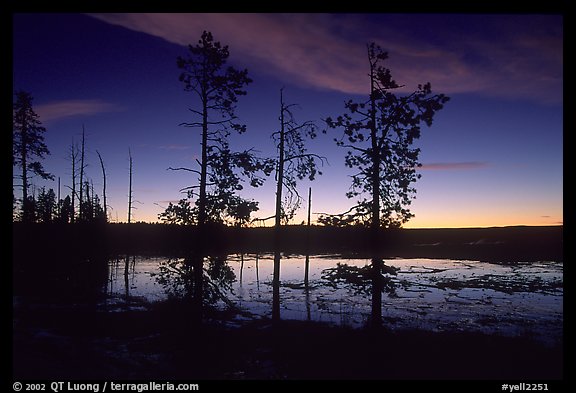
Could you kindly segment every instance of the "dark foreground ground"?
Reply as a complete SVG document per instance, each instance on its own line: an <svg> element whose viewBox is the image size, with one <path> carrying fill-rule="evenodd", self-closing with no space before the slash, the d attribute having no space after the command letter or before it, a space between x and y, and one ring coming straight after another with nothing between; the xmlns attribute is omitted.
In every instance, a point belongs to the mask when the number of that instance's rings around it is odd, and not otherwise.
<svg viewBox="0 0 576 393"><path fill-rule="evenodd" d="M195 323L181 304L165 303L144 311L102 312L85 306L15 306L13 340L13 380L43 379L58 380L82 379L97 380L220 380L249 379L253 380L338 379L458 380L463 379L521 381L542 381L563 379L563 346L551 348L527 338L513 338L464 333L438 333L419 331L392 332L384 328L353 329L306 322L284 321L274 324L269 320L249 321L234 327L215 322Z"/></svg>

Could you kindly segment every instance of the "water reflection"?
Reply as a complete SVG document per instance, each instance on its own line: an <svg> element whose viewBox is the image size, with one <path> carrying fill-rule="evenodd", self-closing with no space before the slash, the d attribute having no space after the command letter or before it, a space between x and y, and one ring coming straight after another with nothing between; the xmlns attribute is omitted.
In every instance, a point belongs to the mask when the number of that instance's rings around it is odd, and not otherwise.
<svg viewBox="0 0 576 393"><path fill-rule="evenodd" d="M125 292L125 300L128 304L129 300L129 276L128 278L129 270L129 263L130 257L127 255L125 258L124 280Z"/></svg>
<svg viewBox="0 0 576 393"><path fill-rule="evenodd" d="M310 258L309 254L306 254L305 259L305 264L304 283L305 286L308 290L309 284L309 272L310 262Z"/></svg>
<svg viewBox="0 0 576 393"><path fill-rule="evenodd" d="M274 254L274 261L273 276L272 287L273 291L272 308L272 320L277 322L280 318L280 264L281 260L280 251L276 250Z"/></svg>
<svg viewBox="0 0 576 393"><path fill-rule="evenodd" d="M438 331L447 330L470 330L490 333L539 335L560 338L562 333L563 264L550 262L503 265L471 261L431 259L393 259L390 266L382 260L379 277L374 275L372 260L329 255L302 256L273 254L239 254L214 256L203 259L203 303L213 308L244 311L232 319L258 318L308 320L360 327L371 323L380 309L382 322L390 329L420 328ZM188 263L185 258L137 258L133 270L128 277L131 282L131 299L140 296L154 302L175 296L186 297L194 294L193 263ZM120 273L109 296L122 297L124 275Z"/></svg>
<svg viewBox="0 0 576 393"><path fill-rule="evenodd" d="M255 258L256 274L256 281L258 292L260 289L259 272L258 263L259 259L259 255L257 253Z"/></svg>
<svg viewBox="0 0 576 393"><path fill-rule="evenodd" d="M281 318L281 299L280 290L282 285L280 280L281 260L282 260L280 251L276 251L274 254L274 263L272 285L272 321L279 321ZM302 288L304 289L306 313L306 320L311 321L310 292L309 279L310 257L307 253L305 257L304 272L303 285L296 283L286 283L285 286L297 290Z"/></svg>
<svg viewBox="0 0 576 393"><path fill-rule="evenodd" d="M236 279L236 275L228 263L227 255L218 255L201 258L196 255L183 258L171 258L167 260L161 260L158 265L158 272L155 276L157 281L164 289L169 298L181 300L190 300L195 304L199 302L204 305L211 305L221 301L229 304L228 295L232 288L232 284Z"/></svg>
<svg viewBox="0 0 576 393"><path fill-rule="evenodd" d="M324 269L322 277L326 285L337 288L339 284L345 285L353 289L357 293L363 293L371 296L371 310L370 323L374 326L380 326L382 321L382 293L386 293L390 298L396 296L396 282L391 278L397 275L399 268L385 264L383 260L379 258L372 258L371 264L362 266L349 265L345 263L338 262L335 267Z"/></svg>

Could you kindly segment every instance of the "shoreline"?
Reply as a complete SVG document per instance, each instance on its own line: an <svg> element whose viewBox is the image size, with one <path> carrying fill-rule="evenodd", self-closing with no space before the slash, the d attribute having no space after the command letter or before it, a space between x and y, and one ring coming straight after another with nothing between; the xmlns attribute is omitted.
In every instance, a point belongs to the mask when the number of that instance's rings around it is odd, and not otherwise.
<svg viewBox="0 0 576 393"><path fill-rule="evenodd" d="M563 226L542 227L510 227L443 229L383 229L380 233L377 254L384 259L394 257L417 258L422 257L456 259L476 259L482 261L511 262L526 262L544 260L563 261ZM82 254L93 253L155 255L184 255L198 249L198 231L196 227L159 224L104 224L100 225L66 224L30 224L13 223L13 256L15 261L38 257L55 256L63 252ZM371 238L368 227L347 227L343 228L312 226L282 226L281 252L296 254L355 253L371 255ZM265 253L274 251L274 227L247 228L214 226L206 228L206 233L202 237L205 241L201 246L205 253ZM32 240L35 246L33 250L29 245Z"/></svg>

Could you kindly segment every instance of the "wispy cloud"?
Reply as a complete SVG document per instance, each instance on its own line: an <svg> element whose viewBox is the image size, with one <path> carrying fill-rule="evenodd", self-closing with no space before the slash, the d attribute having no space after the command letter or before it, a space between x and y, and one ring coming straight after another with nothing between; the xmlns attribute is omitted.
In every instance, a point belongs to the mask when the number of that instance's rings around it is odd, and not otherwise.
<svg viewBox="0 0 576 393"><path fill-rule="evenodd" d="M121 109L114 104L98 99L79 99L75 100L67 100L54 102L38 105L35 110L42 122L48 122L75 116L88 116L101 113L118 111Z"/></svg>
<svg viewBox="0 0 576 393"><path fill-rule="evenodd" d="M436 163L430 163L424 164L418 169L423 170L466 170L483 168L489 165L485 162L438 162Z"/></svg>
<svg viewBox="0 0 576 393"><path fill-rule="evenodd" d="M563 225L563 221L562 220L558 220L558 216L548 215L541 215L538 217L543 220L543 222L549 221L550 225Z"/></svg>
<svg viewBox="0 0 576 393"><path fill-rule="evenodd" d="M523 98L550 103L562 102L562 16L546 15L434 15L290 14L164 14L92 14L103 21L162 38L173 43L184 45L195 44L203 30L213 31L216 39L230 45L232 59L243 65L276 75L285 80L305 86L363 95L368 89L365 46L366 42L375 41L390 53L389 65L397 81L411 89L424 82L431 82L434 89L446 93L476 93L513 98Z"/></svg>

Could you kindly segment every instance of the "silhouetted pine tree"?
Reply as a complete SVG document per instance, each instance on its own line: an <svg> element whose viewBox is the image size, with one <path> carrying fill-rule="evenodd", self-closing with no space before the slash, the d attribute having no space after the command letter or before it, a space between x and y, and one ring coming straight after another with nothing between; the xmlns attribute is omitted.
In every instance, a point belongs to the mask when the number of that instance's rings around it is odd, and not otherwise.
<svg viewBox="0 0 576 393"><path fill-rule="evenodd" d="M196 161L201 169L181 168L168 168L174 170L186 170L199 175L199 184L183 188L181 191L188 191L189 198L197 196L197 225L202 226L209 221L216 222L224 222L227 217L238 223L246 220L246 216L257 208L257 202L243 200L236 193L243 189L241 177L248 177L251 185L257 187L263 183L263 179L257 173L261 171L268 175L273 169L271 162L257 159L252 151L235 152L230 148L228 139L233 131L241 134L246 131L246 126L238 123L235 111L238 98L246 94L245 87L253 81L248 77L248 70L239 70L226 64L229 57L228 46L223 46L213 39L212 33L204 31L196 46L189 45L188 57L178 57L177 62L178 68L182 71L179 78L184 84L184 89L194 94L198 106L189 109L196 119L180 125L201 129L201 159Z"/></svg>
<svg viewBox="0 0 576 393"><path fill-rule="evenodd" d="M325 120L329 128L344 129L342 137L334 139L338 146L348 149L345 162L349 168L357 168L358 172L352 176L352 186L347 198L363 197L347 213L323 217L324 223L363 223L375 228L384 227L397 227L408 221L413 215L408 208L416 191L411 185L421 176L415 170L421 165L418 160L420 149L412 147L413 142L420 137L422 123L431 126L435 113L442 108L449 98L443 94L432 94L430 82L419 86L414 92L407 94L395 94L394 91L402 87L393 80L389 69L380 64L389 57L380 47L372 43L367 46L370 71L370 93L367 100L356 102L350 100L345 103L346 113L334 119L330 117Z"/></svg>
<svg viewBox="0 0 576 393"><path fill-rule="evenodd" d="M57 210L56 196L54 190L50 188L51 189L46 190L46 188L42 187L38 195L36 203L37 218L39 222L48 223L52 223L56 216Z"/></svg>
<svg viewBox="0 0 576 393"><path fill-rule="evenodd" d="M50 153L44 141L43 133L47 130L42 126L38 116L34 111L32 105L33 98L30 93L22 91L15 92L16 100L13 105L13 166L18 166L21 170L20 178L22 190L22 210L21 219L24 223L34 221L31 213L33 199L29 198L28 191L30 184L30 177L35 175L39 176L43 179L53 179L53 176L45 171L41 163L36 159L41 159Z"/></svg>
<svg viewBox="0 0 576 393"><path fill-rule="evenodd" d="M59 201L59 212L58 222L63 223L70 223L72 222L72 218L74 214L72 202L71 198L68 194L65 198Z"/></svg>
<svg viewBox="0 0 576 393"><path fill-rule="evenodd" d="M389 55L372 42L367 47L368 60L369 64L370 92L367 100L356 102L350 100L345 103L346 113L334 119L330 118L325 119L329 128L343 129L344 133L340 138L335 138L337 145L348 149L345 161L347 166L359 170L352 177L352 188L347 194L348 198L360 197L356 205L343 214L319 217L319 221L330 224L369 224L371 229L373 289L372 306L372 321L378 326L381 322L381 292L385 288L382 273L396 274L396 270L385 265L377 253L379 228L384 227L399 227L413 216L409 207L416 191L412 185L420 176L415 169L421 165L418 160L420 149L412 146L415 140L420 137L422 123L431 126L435 113L442 108L449 98L443 94L432 94L430 82L419 86L414 92L407 94L395 94L394 91L402 87L393 80L390 70L382 65Z"/></svg>

